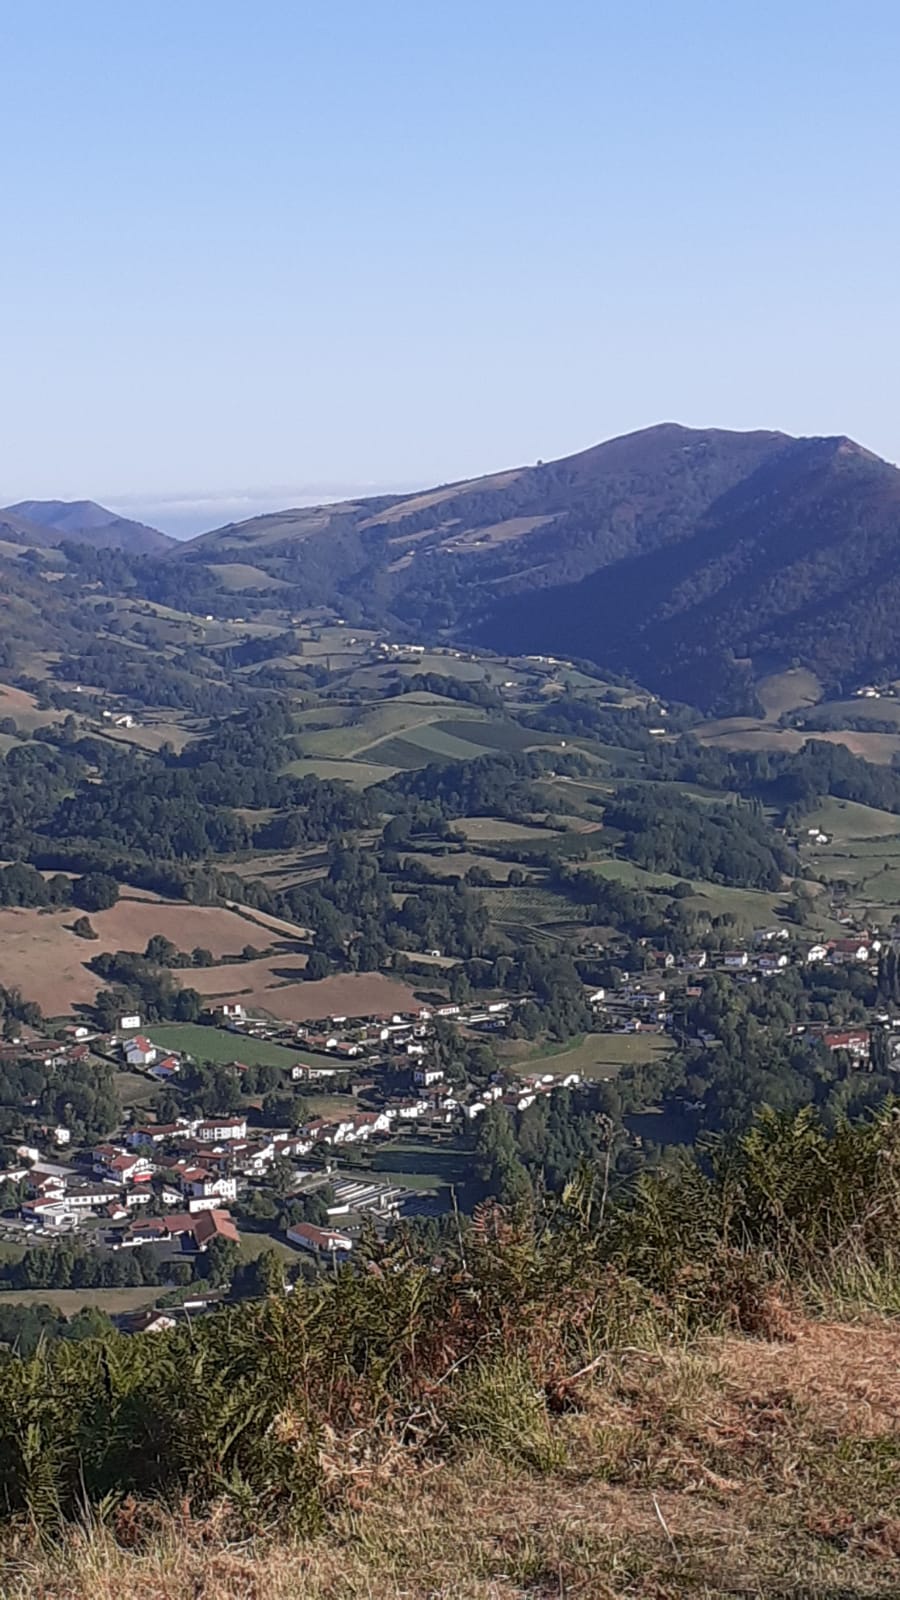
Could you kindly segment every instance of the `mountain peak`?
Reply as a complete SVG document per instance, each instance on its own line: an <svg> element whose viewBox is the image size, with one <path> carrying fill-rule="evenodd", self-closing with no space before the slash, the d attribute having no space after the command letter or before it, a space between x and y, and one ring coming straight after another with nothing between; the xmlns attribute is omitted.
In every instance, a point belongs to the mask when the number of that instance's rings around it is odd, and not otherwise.
<svg viewBox="0 0 900 1600"><path fill-rule="evenodd" d="M3 508L1 513L22 520L28 525L25 535L29 542L55 545L67 541L92 545L97 548L120 548L131 554L163 554L173 542L164 533L147 525L123 517L94 501L25 500Z"/></svg>

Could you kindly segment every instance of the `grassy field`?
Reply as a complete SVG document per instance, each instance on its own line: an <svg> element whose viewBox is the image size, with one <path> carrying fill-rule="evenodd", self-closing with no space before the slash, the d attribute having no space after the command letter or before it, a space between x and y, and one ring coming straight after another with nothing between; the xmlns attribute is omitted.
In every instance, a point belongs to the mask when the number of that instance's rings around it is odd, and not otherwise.
<svg viewBox="0 0 900 1600"><path fill-rule="evenodd" d="M546 1072L562 1076L575 1071L586 1079L603 1079L613 1077L622 1067L655 1062L669 1054L672 1048L671 1038L648 1033L628 1034L606 1034L592 1033L562 1047L545 1047L536 1051L516 1044L501 1044L499 1052L503 1061L524 1072Z"/></svg>
<svg viewBox="0 0 900 1600"><path fill-rule="evenodd" d="M822 697L822 686L815 674L803 668L796 668L764 678L757 686L757 693L768 720L776 720L785 713L816 705Z"/></svg>
<svg viewBox="0 0 900 1600"><path fill-rule="evenodd" d="M541 840L546 841L553 836L546 828L508 821L502 818L486 817L454 818L453 829L464 834L467 840L479 843L491 843L501 841L516 842L526 840Z"/></svg>
<svg viewBox="0 0 900 1600"><path fill-rule="evenodd" d="M366 761L353 758L342 759L319 756L305 756L295 759L286 769L287 773L300 777L312 776L322 780L346 781L356 787L364 789L386 781L398 771L403 770L399 765L391 766L389 762Z"/></svg>
<svg viewBox="0 0 900 1600"><path fill-rule="evenodd" d="M123 1110L134 1109L143 1113L163 1086L154 1080L135 1072L121 1071L114 1075L114 1088Z"/></svg>
<svg viewBox="0 0 900 1600"><path fill-rule="evenodd" d="M147 1028L152 1042L167 1050L188 1054L197 1059L226 1064L238 1060L247 1065L269 1065L288 1068L303 1058L296 1050L267 1041L255 1039L214 1027L197 1024L158 1024Z"/></svg>
<svg viewBox="0 0 900 1600"><path fill-rule="evenodd" d="M449 1191L451 1187L461 1190L472 1176L471 1152L457 1141L439 1143L423 1138L410 1137L379 1145L375 1152L372 1167L373 1172L394 1177L398 1183L410 1189L425 1193L433 1191L440 1202L450 1203Z"/></svg>
<svg viewBox="0 0 900 1600"><path fill-rule="evenodd" d="M856 840L883 838L893 835L900 837L900 816L886 811L829 796L819 808L804 819L801 828L801 839L806 829L815 827L830 835L835 843Z"/></svg>
<svg viewBox="0 0 900 1600"><path fill-rule="evenodd" d="M24 1305L47 1304L61 1311L68 1317L72 1317L85 1307L97 1308L112 1316L131 1312L154 1303L165 1290L157 1287L145 1286L132 1288L29 1289L0 1291L0 1305Z"/></svg>
<svg viewBox="0 0 900 1600"><path fill-rule="evenodd" d="M516 862L505 860L493 855L472 853L462 851L444 855L431 854L427 852L412 852L405 855L402 860L416 862L437 878L447 878L463 876L471 868L479 869L500 882L505 882L510 871L518 866Z"/></svg>
<svg viewBox="0 0 900 1600"><path fill-rule="evenodd" d="M820 706L816 717L810 722L822 722L827 729L840 729L850 720L877 723L889 723L900 730L900 701L895 698L853 698L847 700L828 702Z"/></svg>
<svg viewBox="0 0 900 1600"><path fill-rule="evenodd" d="M777 728L773 723L754 718L731 718L700 725L695 731L700 743L729 750L797 753L810 738L844 745L854 754L875 764L890 765L900 750L900 732L893 734L848 730L816 732Z"/></svg>

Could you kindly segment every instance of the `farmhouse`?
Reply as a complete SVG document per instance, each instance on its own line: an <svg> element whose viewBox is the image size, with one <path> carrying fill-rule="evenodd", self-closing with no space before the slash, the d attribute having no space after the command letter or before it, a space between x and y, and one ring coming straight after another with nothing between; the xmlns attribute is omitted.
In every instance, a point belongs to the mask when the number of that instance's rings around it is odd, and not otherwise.
<svg viewBox="0 0 900 1600"><path fill-rule="evenodd" d="M354 1243L346 1234L330 1229L324 1229L308 1223L299 1223L288 1229L286 1236L289 1242L309 1251L318 1256L329 1255L333 1257L340 1253L351 1252Z"/></svg>
<svg viewBox="0 0 900 1600"><path fill-rule="evenodd" d="M845 1051L858 1060L868 1059L870 1051L870 1041L868 1029L853 1029L851 1030L825 1030L822 1035L822 1042L829 1051Z"/></svg>
<svg viewBox="0 0 900 1600"><path fill-rule="evenodd" d="M139 1035L125 1044L124 1049L125 1060L129 1066L137 1068L150 1066L155 1062L158 1054L156 1047L145 1036Z"/></svg>

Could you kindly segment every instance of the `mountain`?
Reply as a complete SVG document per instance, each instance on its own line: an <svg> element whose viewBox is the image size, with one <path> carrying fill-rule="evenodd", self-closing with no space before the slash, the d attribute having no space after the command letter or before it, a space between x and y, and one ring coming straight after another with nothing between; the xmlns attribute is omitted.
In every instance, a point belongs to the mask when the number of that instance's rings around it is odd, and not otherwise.
<svg viewBox="0 0 900 1600"><path fill-rule="evenodd" d="M611 440L576 455L413 494L287 511L212 531L172 551L172 560L203 564L214 577L218 565L250 565L290 586L297 603L339 605L351 618L380 620L432 635L442 632L503 651L579 656L631 673L655 688L713 709L741 710L753 699L753 679L794 662L811 667L832 688L885 672L900 673L900 641L894 621L900 602L900 472L845 437L797 439L782 433L697 430L665 424Z"/></svg>
<svg viewBox="0 0 900 1600"><path fill-rule="evenodd" d="M165 533L146 525L123 517L92 501L46 501L32 500L22 502L0 509L0 531L5 525L13 529L18 525L20 542L35 545L52 546L67 541L91 545L95 548L120 548L131 554L163 554L173 543Z"/></svg>

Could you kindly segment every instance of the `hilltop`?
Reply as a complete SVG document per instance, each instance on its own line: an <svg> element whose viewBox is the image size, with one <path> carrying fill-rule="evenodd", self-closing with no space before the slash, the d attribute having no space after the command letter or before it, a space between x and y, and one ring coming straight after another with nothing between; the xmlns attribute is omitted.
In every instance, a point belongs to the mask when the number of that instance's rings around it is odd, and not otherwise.
<svg viewBox="0 0 900 1600"><path fill-rule="evenodd" d="M98 549L117 548L135 555L162 554L175 542L157 529L121 516L93 501L26 500L0 509L0 534L5 530L18 542L34 546L53 547L67 541L91 546Z"/></svg>
<svg viewBox="0 0 900 1600"><path fill-rule="evenodd" d="M900 597L900 472L845 437L798 439L776 432L738 433L665 424L611 440L572 456L408 495L285 511L212 531L173 550L173 561L204 567L212 580L227 571L249 592L277 582L304 603L335 605L357 620L393 620L424 636L455 635L501 651L575 655L636 676L651 687L712 710L742 710L753 704L753 682L796 662L815 671L828 687L900 668L892 620Z"/></svg>

